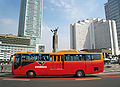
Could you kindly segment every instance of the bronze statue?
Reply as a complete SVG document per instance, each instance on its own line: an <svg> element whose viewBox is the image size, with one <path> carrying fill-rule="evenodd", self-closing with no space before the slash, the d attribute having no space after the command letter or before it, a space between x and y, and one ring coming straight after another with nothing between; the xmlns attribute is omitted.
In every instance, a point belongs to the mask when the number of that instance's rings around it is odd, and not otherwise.
<svg viewBox="0 0 120 87"><path fill-rule="evenodd" d="M55 29L50 31L55 35L56 35L59 27L58 27Z"/></svg>
<svg viewBox="0 0 120 87"><path fill-rule="evenodd" d="M53 52L56 52L58 47L58 37L57 32L59 27L58 27L55 29L50 31L53 33Z"/></svg>

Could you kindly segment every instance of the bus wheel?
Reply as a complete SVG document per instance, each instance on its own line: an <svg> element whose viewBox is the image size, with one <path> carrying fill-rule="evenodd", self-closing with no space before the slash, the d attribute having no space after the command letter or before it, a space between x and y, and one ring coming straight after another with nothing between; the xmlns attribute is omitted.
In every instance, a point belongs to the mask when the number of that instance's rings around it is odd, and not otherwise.
<svg viewBox="0 0 120 87"><path fill-rule="evenodd" d="M28 71L26 75L27 75L28 78L34 78L35 76L35 72L33 71Z"/></svg>
<svg viewBox="0 0 120 87"><path fill-rule="evenodd" d="M85 76L84 71L80 70L79 69L76 73L77 78L78 77L82 77Z"/></svg>

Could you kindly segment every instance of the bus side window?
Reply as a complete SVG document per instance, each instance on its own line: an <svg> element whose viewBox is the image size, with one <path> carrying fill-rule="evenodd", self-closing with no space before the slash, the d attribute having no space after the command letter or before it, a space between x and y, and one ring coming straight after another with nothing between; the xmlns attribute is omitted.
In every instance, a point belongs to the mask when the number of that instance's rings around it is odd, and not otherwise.
<svg viewBox="0 0 120 87"><path fill-rule="evenodd" d="M63 61L63 56L61 56L61 61Z"/></svg>
<svg viewBox="0 0 120 87"><path fill-rule="evenodd" d="M60 61L60 56L57 56L57 61Z"/></svg>
<svg viewBox="0 0 120 87"><path fill-rule="evenodd" d="M52 63L52 56L50 56L50 60Z"/></svg>
<svg viewBox="0 0 120 87"><path fill-rule="evenodd" d="M85 61L85 55L79 55L79 61Z"/></svg>
<svg viewBox="0 0 120 87"><path fill-rule="evenodd" d="M39 61L49 61L49 55L47 54L39 54L35 57L37 57L36 60Z"/></svg>
<svg viewBox="0 0 120 87"><path fill-rule="evenodd" d="M99 54L92 54L91 57L92 55L92 60L101 60L101 55Z"/></svg>
<svg viewBox="0 0 120 87"><path fill-rule="evenodd" d="M41 60L42 61L49 61L49 55L43 54Z"/></svg>
<svg viewBox="0 0 120 87"><path fill-rule="evenodd" d="M40 61L41 59L42 54L38 54L37 61Z"/></svg>
<svg viewBox="0 0 120 87"><path fill-rule="evenodd" d="M79 60L79 55L74 55L74 61L79 61L80 59Z"/></svg>
<svg viewBox="0 0 120 87"><path fill-rule="evenodd" d="M28 58L29 56L28 60L31 60L36 61L38 57L38 54L29 54Z"/></svg>
<svg viewBox="0 0 120 87"><path fill-rule="evenodd" d="M66 55L65 56L65 61L71 61L70 55L68 54Z"/></svg>
<svg viewBox="0 0 120 87"><path fill-rule="evenodd" d="M45 57L45 61L49 61L49 55L46 55Z"/></svg>
<svg viewBox="0 0 120 87"><path fill-rule="evenodd" d="M91 61L91 55L90 54L87 54L85 55L86 61Z"/></svg>
<svg viewBox="0 0 120 87"><path fill-rule="evenodd" d="M74 55L70 55L71 57L70 61L73 61L74 59Z"/></svg>
<svg viewBox="0 0 120 87"><path fill-rule="evenodd" d="M54 61L58 60L57 59L56 57L58 56L54 56Z"/></svg>
<svg viewBox="0 0 120 87"><path fill-rule="evenodd" d="M26 60L26 55L24 54L22 54L22 60Z"/></svg>

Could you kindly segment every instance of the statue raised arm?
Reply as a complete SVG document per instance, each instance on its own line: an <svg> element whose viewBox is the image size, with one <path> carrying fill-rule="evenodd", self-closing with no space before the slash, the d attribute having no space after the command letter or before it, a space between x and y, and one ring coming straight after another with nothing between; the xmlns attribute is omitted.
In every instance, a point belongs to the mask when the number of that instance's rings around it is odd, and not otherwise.
<svg viewBox="0 0 120 87"><path fill-rule="evenodd" d="M55 35L56 35L59 27L58 27L55 29L50 31Z"/></svg>

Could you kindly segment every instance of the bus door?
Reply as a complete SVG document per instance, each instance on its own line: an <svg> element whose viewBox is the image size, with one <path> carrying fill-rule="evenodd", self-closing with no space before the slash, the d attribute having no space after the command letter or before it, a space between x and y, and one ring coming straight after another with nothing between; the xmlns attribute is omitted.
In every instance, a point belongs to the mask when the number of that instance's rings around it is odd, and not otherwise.
<svg viewBox="0 0 120 87"><path fill-rule="evenodd" d="M89 54L85 54L85 62L86 60L85 69L86 74L91 74L92 72L92 66L91 55Z"/></svg>
<svg viewBox="0 0 120 87"><path fill-rule="evenodd" d="M64 68L64 66L63 55L51 55L50 57L51 65L49 66L51 66L50 70L63 70Z"/></svg>
<svg viewBox="0 0 120 87"><path fill-rule="evenodd" d="M103 71L104 67L104 63L101 58L101 55L99 54L91 54L92 62L92 71L93 73Z"/></svg>
<svg viewBox="0 0 120 87"><path fill-rule="evenodd" d="M13 74L20 74L21 70L21 54L16 54L16 55L13 65Z"/></svg>

